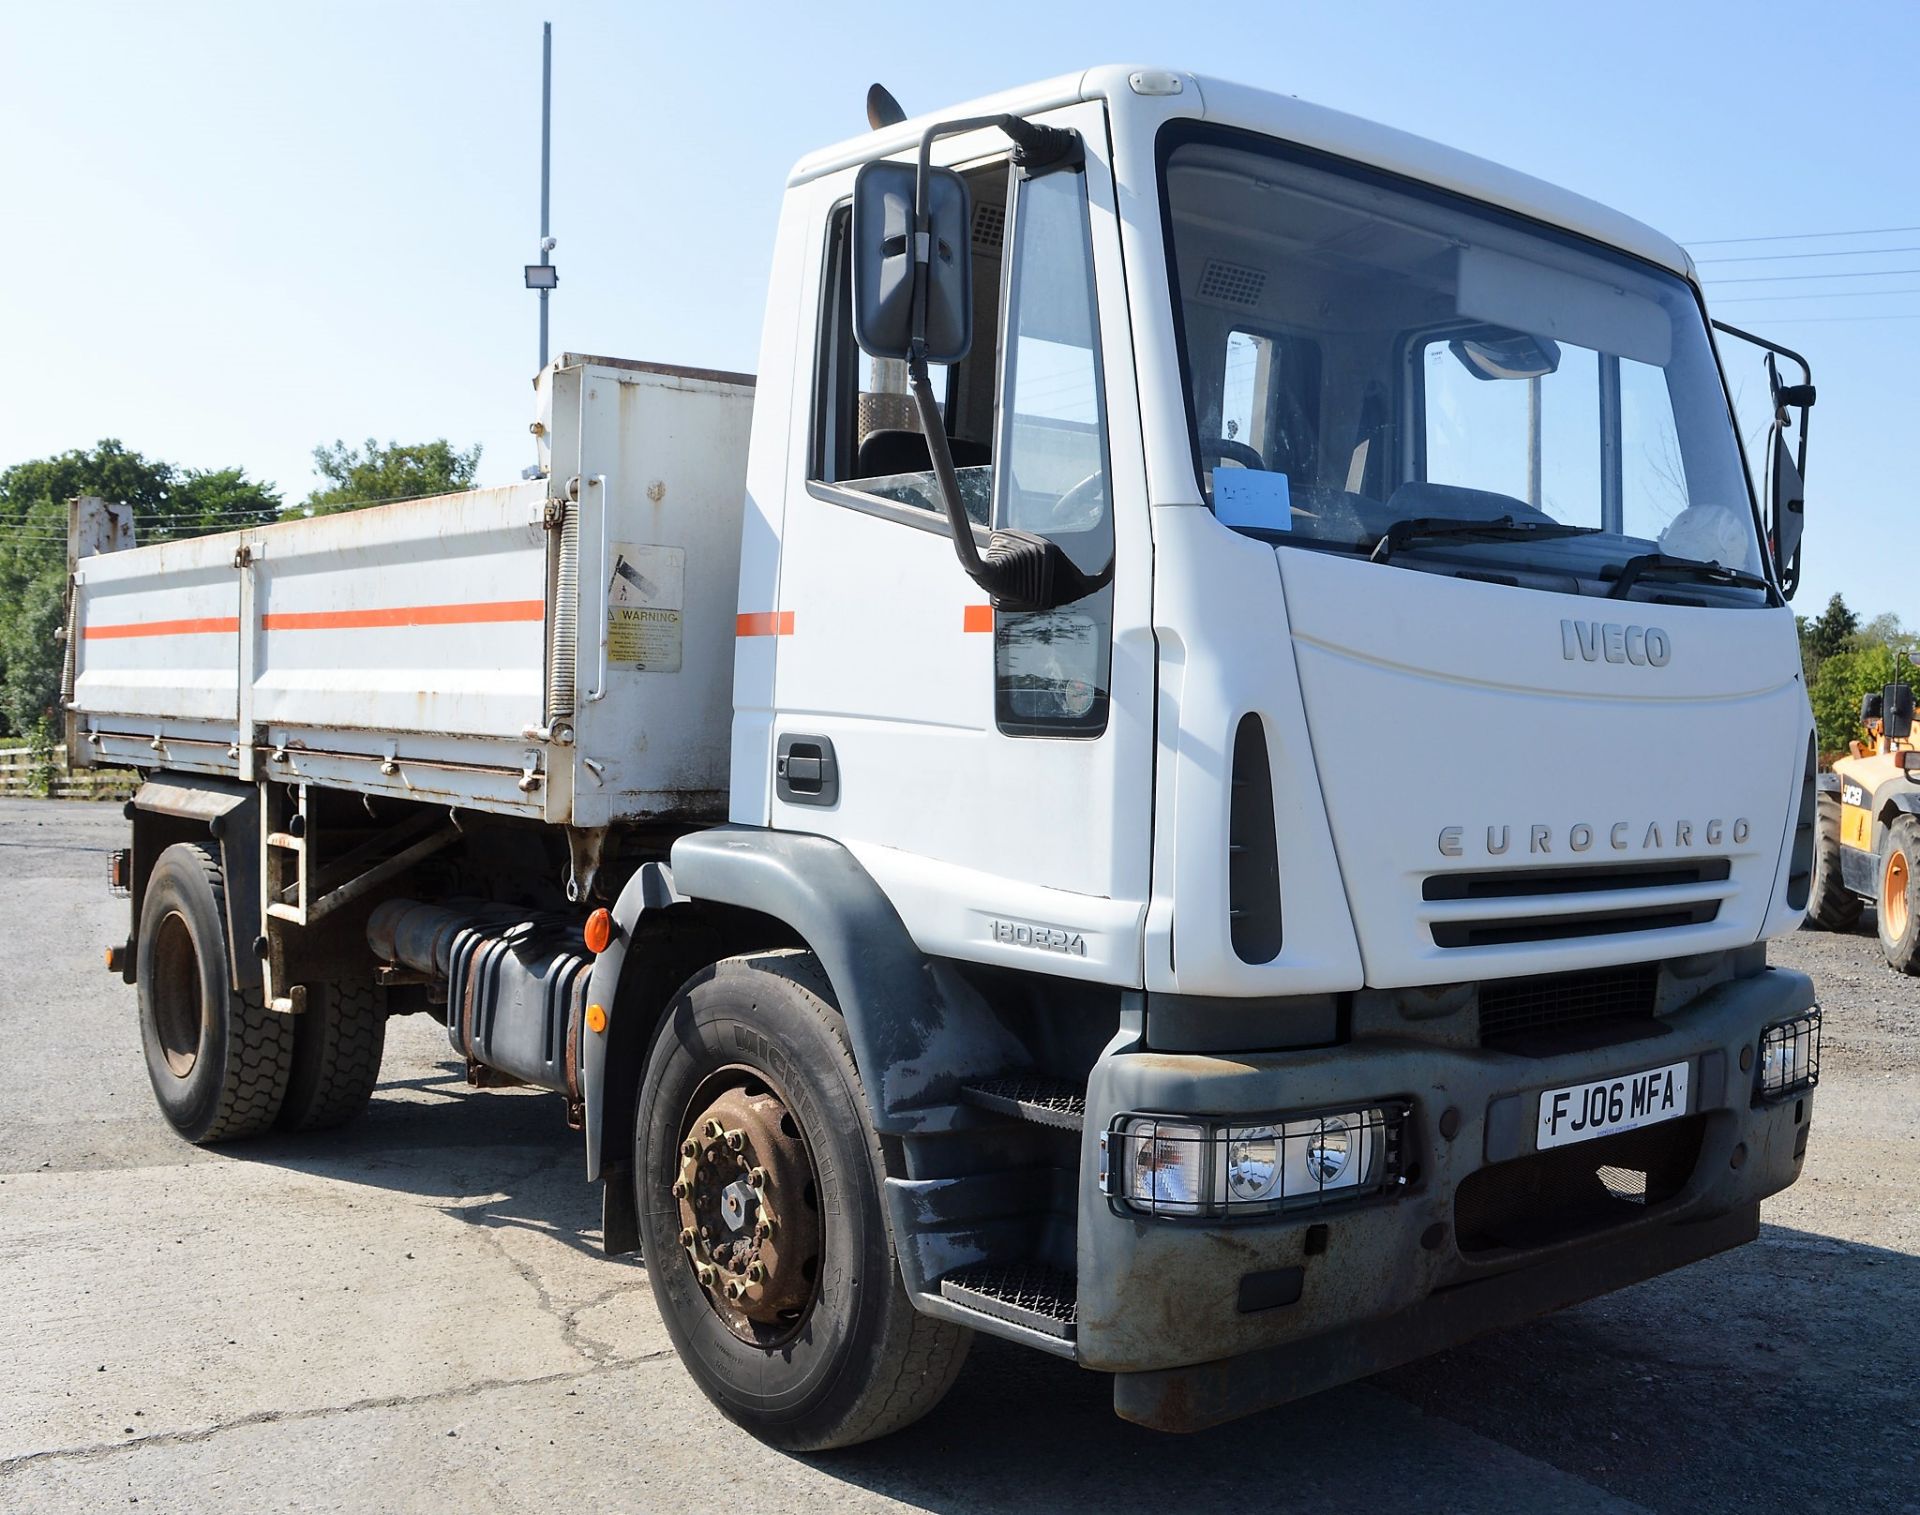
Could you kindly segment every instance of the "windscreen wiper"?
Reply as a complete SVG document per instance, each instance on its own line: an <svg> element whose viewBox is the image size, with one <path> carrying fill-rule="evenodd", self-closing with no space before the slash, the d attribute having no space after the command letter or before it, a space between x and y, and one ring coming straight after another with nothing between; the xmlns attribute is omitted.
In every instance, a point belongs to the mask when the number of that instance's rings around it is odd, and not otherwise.
<svg viewBox="0 0 1920 1515"><path fill-rule="evenodd" d="M1499 541L1518 541L1592 534L1600 528L1567 525L1553 521L1517 520L1509 514L1497 518L1467 519L1444 517L1415 517L1396 521L1375 541L1370 554L1370 561L1387 563L1394 551L1416 540L1454 538Z"/></svg>
<svg viewBox="0 0 1920 1515"><path fill-rule="evenodd" d="M1644 577L1684 577L1720 585L1770 591L1771 585L1763 577L1711 561L1670 555L1657 552L1632 557L1622 566L1609 594L1609 598L1625 598L1636 583Z"/></svg>

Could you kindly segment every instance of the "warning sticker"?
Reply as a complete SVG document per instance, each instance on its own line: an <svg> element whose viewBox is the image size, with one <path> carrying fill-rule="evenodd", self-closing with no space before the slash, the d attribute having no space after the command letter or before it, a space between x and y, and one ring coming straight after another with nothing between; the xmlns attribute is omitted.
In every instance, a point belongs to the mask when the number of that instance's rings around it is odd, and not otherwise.
<svg viewBox="0 0 1920 1515"><path fill-rule="evenodd" d="M640 671L677 672L682 668L682 620L685 574L685 549L660 545L616 543L612 545L613 561L608 592L609 664L630 666Z"/></svg>

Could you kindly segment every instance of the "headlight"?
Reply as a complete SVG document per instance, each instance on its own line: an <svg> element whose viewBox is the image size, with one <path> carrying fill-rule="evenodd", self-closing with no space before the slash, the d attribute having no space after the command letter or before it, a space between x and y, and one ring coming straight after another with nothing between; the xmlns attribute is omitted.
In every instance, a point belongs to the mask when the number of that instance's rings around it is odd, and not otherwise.
<svg viewBox="0 0 1920 1515"><path fill-rule="evenodd" d="M1758 1098L1772 1100L1815 1086L1818 1081L1821 1013L1817 1007L1799 1016L1767 1027L1762 1036L1758 1072Z"/></svg>
<svg viewBox="0 0 1920 1515"><path fill-rule="evenodd" d="M1397 1104L1291 1117L1245 1126L1146 1116L1123 1116L1103 1140L1103 1172L1106 1190L1134 1209L1156 1215L1247 1215L1309 1207L1375 1192L1398 1182L1406 1106Z"/></svg>

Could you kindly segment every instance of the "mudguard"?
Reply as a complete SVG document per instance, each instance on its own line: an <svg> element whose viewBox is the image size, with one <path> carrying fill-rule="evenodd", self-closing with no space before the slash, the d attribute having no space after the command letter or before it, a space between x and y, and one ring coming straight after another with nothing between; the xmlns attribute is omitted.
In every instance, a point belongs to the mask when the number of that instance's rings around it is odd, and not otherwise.
<svg viewBox="0 0 1920 1515"><path fill-rule="evenodd" d="M218 846L225 883L230 971L236 988L259 988L263 983L262 963L253 946L261 931L259 808L255 787L197 775L173 774L144 781L124 810L131 822L142 813L159 815L205 827ZM155 857L135 859L135 885L132 902L133 919L137 924L146 877ZM136 848L140 842L140 830L135 824Z"/></svg>

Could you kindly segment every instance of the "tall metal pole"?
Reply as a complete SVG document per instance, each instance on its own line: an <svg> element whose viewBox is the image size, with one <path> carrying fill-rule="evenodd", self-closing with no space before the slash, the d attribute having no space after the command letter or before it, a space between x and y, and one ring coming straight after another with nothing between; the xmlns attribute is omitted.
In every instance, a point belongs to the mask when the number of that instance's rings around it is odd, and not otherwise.
<svg viewBox="0 0 1920 1515"><path fill-rule="evenodd" d="M541 263L548 262L553 244L549 234L551 121L551 23L546 21L543 25L543 45L540 212ZM548 309L550 290L542 287L539 291L539 369L543 371L547 365L549 344Z"/></svg>

